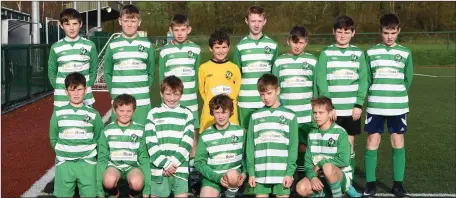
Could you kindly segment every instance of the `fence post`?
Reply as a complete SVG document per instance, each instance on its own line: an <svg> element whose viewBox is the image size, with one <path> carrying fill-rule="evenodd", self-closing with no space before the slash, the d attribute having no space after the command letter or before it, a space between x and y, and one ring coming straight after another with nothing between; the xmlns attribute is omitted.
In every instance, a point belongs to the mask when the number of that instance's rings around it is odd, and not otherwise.
<svg viewBox="0 0 456 198"><path fill-rule="evenodd" d="M2 47L2 54L5 62L4 66L5 78L5 105L6 107L9 102L10 98L10 82L11 84L10 75L10 68L11 66L9 62L8 49L8 48L9 47L6 46Z"/></svg>
<svg viewBox="0 0 456 198"><path fill-rule="evenodd" d="M30 45L27 49L27 60L26 75L26 81L27 97L31 98L31 72L32 66L31 55L31 51L32 49Z"/></svg>
<svg viewBox="0 0 456 198"><path fill-rule="evenodd" d="M44 91L48 91L48 60L47 62L48 53L49 51L47 49L48 45L41 47L42 53L39 53L43 56L41 60L43 60L42 66L43 66L44 87Z"/></svg>

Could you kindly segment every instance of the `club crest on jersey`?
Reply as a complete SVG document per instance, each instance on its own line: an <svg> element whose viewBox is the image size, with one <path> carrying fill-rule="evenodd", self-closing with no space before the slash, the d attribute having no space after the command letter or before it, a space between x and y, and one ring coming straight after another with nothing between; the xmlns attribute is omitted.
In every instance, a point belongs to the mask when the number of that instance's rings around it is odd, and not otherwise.
<svg viewBox="0 0 456 198"><path fill-rule="evenodd" d="M271 48L268 47L268 46L264 46L266 47L264 48L266 53L270 53L271 52Z"/></svg>
<svg viewBox="0 0 456 198"><path fill-rule="evenodd" d="M138 138L139 137L135 134L132 134L131 136L131 140L132 142L136 142Z"/></svg>
<svg viewBox="0 0 456 198"><path fill-rule="evenodd" d="M188 52L188 56L189 58L193 58L193 54L194 55L192 51L190 49Z"/></svg>
<svg viewBox="0 0 456 198"><path fill-rule="evenodd" d="M285 118L282 114L280 117L280 121L279 121L281 125L284 125L285 123Z"/></svg>
<svg viewBox="0 0 456 198"><path fill-rule="evenodd" d="M85 115L84 117L84 121L88 123L91 119L92 118L88 115Z"/></svg>
<svg viewBox="0 0 456 198"><path fill-rule="evenodd" d="M328 146L332 147L333 145L334 147L335 142L336 142L333 138L329 138L328 142Z"/></svg>
<svg viewBox="0 0 456 198"><path fill-rule="evenodd" d="M81 47L81 50L80 55L86 55L87 54L87 50L83 47Z"/></svg>
<svg viewBox="0 0 456 198"><path fill-rule="evenodd" d="M143 45L139 44L138 47L138 51L140 52L144 52L144 50L145 50Z"/></svg>
<svg viewBox="0 0 456 198"><path fill-rule="evenodd" d="M227 71L225 75L226 79L230 80L231 79L233 75L231 71Z"/></svg>
<svg viewBox="0 0 456 198"><path fill-rule="evenodd" d="M234 144L238 141L239 138L235 135L232 135L231 138L232 138L231 143Z"/></svg>
<svg viewBox="0 0 456 198"><path fill-rule="evenodd" d="M307 68L309 65L309 63L305 61L303 63L303 68Z"/></svg>
<svg viewBox="0 0 456 198"><path fill-rule="evenodd" d="M396 54L395 59L397 61L401 61L402 57L400 54Z"/></svg>
<svg viewBox="0 0 456 198"><path fill-rule="evenodd" d="M359 57L354 54L352 54L351 59L351 61L357 61Z"/></svg>

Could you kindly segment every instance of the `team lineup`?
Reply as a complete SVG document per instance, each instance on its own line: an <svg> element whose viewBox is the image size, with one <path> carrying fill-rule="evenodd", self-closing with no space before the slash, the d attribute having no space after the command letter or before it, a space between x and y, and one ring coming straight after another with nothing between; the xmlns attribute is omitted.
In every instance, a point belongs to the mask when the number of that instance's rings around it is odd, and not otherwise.
<svg viewBox="0 0 456 198"><path fill-rule="evenodd" d="M271 193L277 197L301 196L306 197L375 197L377 153L386 120L391 139L393 175L392 193L398 197L411 197L403 185L405 166L404 134L407 130L408 92L413 76L412 54L408 48L395 43L400 31L399 19L393 14L384 14L379 21L379 30L382 42L364 51L350 42L355 35L355 23L349 16L335 18L333 32L336 42L322 49L319 58L305 51L308 41L308 32L304 26L292 27L287 40L289 51L279 56L279 44L262 32L267 19L265 10L259 6L249 6L245 19L250 33L235 45L232 63L227 57L231 45L229 37L225 32L217 30L210 35L208 46L214 56L202 65L200 59L201 47L187 39L192 29L189 20L185 15L176 14L168 27L174 38L157 52L147 37L140 37L137 33L141 20L139 9L133 5L125 5L120 12L119 22L123 33L108 43L104 57L104 78L112 100L99 102L111 102L113 112L110 123L105 126L99 113L91 107L95 102L91 89L97 77L98 54L94 42L78 36L82 25L80 13L73 9L64 9L60 15L60 25L67 37L53 44L49 54L48 73L51 84L54 88L54 108L49 131L51 145L55 152L56 169L53 195L60 197L73 197L77 185L81 197L119 196L118 183L121 179L128 182L131 197L188 197L190 167L194 167L202 177L200 197L233 197L244 194L267 198ZM364 129L368 134L364 157L366 186L361 194L352 186L355 168L354 138L361 133L361 115L366 104L366 117ZM150 94L156 70L155 56L158 56L158 77L162 104L152 108ZM203 101L201 115L198 106L198 93Z"/></svg>

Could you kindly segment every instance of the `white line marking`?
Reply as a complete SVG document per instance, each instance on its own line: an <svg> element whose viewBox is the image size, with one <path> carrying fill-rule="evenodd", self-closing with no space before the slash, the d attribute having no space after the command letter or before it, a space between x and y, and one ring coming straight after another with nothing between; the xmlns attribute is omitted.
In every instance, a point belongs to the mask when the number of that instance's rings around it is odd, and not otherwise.
<svg viewBox="0 0 456 198"><path fill-rule="evenodd" d="M452 194L438 193L413 193L409 195L412 197L456 197L456 194ZM382 197L394 197L394 195L389 193L376 193L375 196Z"/></svg>
<svg viewBox="0 0 456 198"><path fill-rule="evenodd" d="M436 78L442 78L443 77L443 78L447 77L448 78L452 78L456 77L456 76L438 76L433 75L421 74L414 73L414 75L418 76L422 76Z"/></svg>
<svg viewBox="0 0 456 198"><path fill-rule="evenodd" d="M42 192L48 183L52 181L54 179L55 175L55 170L56 166L54 164L46 173L29 188L26 192L21 195L21 197L35 197L45 195L50 195ZM102 118L103 123L106 124L106 123L110 118L112 114L112 109L110 109Z"/></svg>
<svg viewBox="0 0 456 198"><path fill-rule="evenodd" d="M37 181L23 194L22 195L21 197L36 197L45 187L48 183L54 179L55 175L55 165L53 165L51 169L50 169Z"/></svg>

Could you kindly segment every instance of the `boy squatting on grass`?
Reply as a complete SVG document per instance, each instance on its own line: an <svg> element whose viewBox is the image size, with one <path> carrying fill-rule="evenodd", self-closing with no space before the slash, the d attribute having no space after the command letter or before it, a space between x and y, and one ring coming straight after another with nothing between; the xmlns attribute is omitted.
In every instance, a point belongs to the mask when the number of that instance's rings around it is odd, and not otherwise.
<svg viewBox="0 0 456 198"><path fill-rule="evenodd" d="M296 163L298 147L298 127L296 115L293 111L282 106L279 101L280 88L278 84L278 78L271 74L265 74L259 78L257 85L261 98L265 106L253 113L250 119L247 135L246 152L247 162L246 164L249 177L248 183L253 189L254 194L258 197L268 197L271 193L279 197L288 197L293 180L293 176L296 168Z"/></svg>
<svg viewBox="0 0 456 198"><path fill-rule="evenodd" d="M333 121L334 115L336 112L330 99L324 96L311 100L314 119L319 128L311 131L308 137L308 144L304 162L306 177L298 182L296 189L299 195L306 197L311 196L325 196L325 190L329 190L333 197L342 197L342 192L346 190L350 185L353 175L353 171L350 166L350 144L347 136L347 132Z"/></svg>
<svg viewBox="0 0 456 198"><path fill-rule="evenodd" d="M163 102L161 105L150 110L147 116L147 123L145 127L146 131L146 142L150 158L151 173L152 177L151 188L151 197L168 197L172 191L174 197L187 197L188 189L189 167L189 154L192 149L194 129L193 111L179 104L184 90L184 86L181 80L175 76L169 76L163 79L160 89L160 93Z"/></svg>
<svg viewBox="0 0 456 198"><path fill-rule="evenodd" d="M215 124L211 125L200 135L195 158L195 167L203 177L200 197L219 197L223 190L226 197L235 197L239 188L243 183L246 177L246 171L244 158L245 134L242 127L230 122L230 118L233 114L234 105L232 99L227 95L221 94L212 98L209 102L210 114L215 118Z"/></svg>
<svg viewBox="0 0 456 198"><path fill-rule="evenodd" d="M104 128L103 132L100 136L98 143L98 164L97 173L98 197L105 197L104 188L108 189L109 194L119 196L119 191L117 187L117 182L121 179L127 180L130 188L130 196L136 197L141 194L145 197L150 196L150 182L151 182L149 158L145 142L145 134L144 126L131 120L136 108L136 101L133 96L126 94L121 94L115 98L113 104L114 112L118 118Z"/></svg>
<svg viewBox="0 0 456 198"><path fill-rule="evenodd" d="M192 30L189 19L185 15L177 14L172 18L169 30L173 33L174 39L170 42L161 48L159 60L159 80L162 81L165 77L174 75L182 81L184 86L183 93L180 100L180 104L186 107L192 111L194 121L193 125L196 130L201 127L200 126L197 95L198 91L198 68L200 64L200 53L201 51L200 46L188 40L188 36ZM197 132L195 130L193 135L194 139L190 156L193 157L196 149L197 139Z"/></svg>
<svg viewBox="0 0 456 198"><path fill-rule="evenodd" d="M241 75L239 67L228 60L227 57L230 47L230 41L228 35L222 31L214 31L209 38L209 48L213 55L212 59L201 65L198 71L198 79L199 91L204 104L201 117L200 133L215 123L214 117L211 115L209 103L213 97L220 94L227 94L233 101L234 106L232 112L231 110L230 122L239 126L238 118L237 103L237 98L240 90L241 82Z"/></svg>
<svg viewBox="0 0 456 198"><path fill-rule="evenodd" d="M54 89L54 106L57 107L65 106L69 103L69 99L66 93L64 81L67 75L74 72L79 72L85 76L87 83L87 92L84 98L84 105L93 105L95 102L91 88L95 82L97 73L98 59L97 51L94 43L91 41L79 36L79 31L82 26L82 23L80 14L77 10L70 8L63 10L60 14L59 25L65 33L66 37L53 44L50 50L48 62L48 77L52 86Z"/></svg>
<svg viewBox="0 0 456 198"><path fill-rule="evenodd" d="M123 7L120 12L119 23L122 28L122 35L113 39L108 46L104 58L104 75L107 87L112 99L116 98L119 95L124 93L132 95L136 100L137 106L132 118L133 121L143 125L145 124L147 113L151 108L149 92L154 79L155 65L155 51L152 44L147 37L140 37L137 33L138 28L141 24L141 20L138 8L131 4ZM116 114L112 114L111 120L116 120Z"/></svg>
<svg viewBox="0 0 456 198"><path fill-rule="evenodd" d="M405 159L404 136L407 130L407 115L409 111L408 94L413 76L413 64L411 50L395 42L401 30L399 20L394 14L385 14L380 19L380 28L382 43L372 47L366 51L367 56L369 83L370 87L368 92L367 115L364 129L368 134L364 161L366 169L366 187L362 196L375 196L376 190L376 180L377 152L384 129L385 120L387 121L388 131L391 136L393 171L393 182L392 193L398 197L406 197L410 196L402 184L405 170Z"/></svg>
<svg viewBox="0 0 456 198"><path fill-rule="evenodd" d="M64 81L65 87L65 92L70 100L69 104L59 107L55 107L50 122L49 134L51 147L54 149L56 156L56 167L54 185L54 196L59 197L72 197L75 192L75 186L78 185L79 193L82 197L95 197L97 194L96 176L97 152L97 141L103 128L103 123L98 111L88 106L84 105L83 100L87 90L85 77L81 73L75 72L66 76Z"/></svg>

